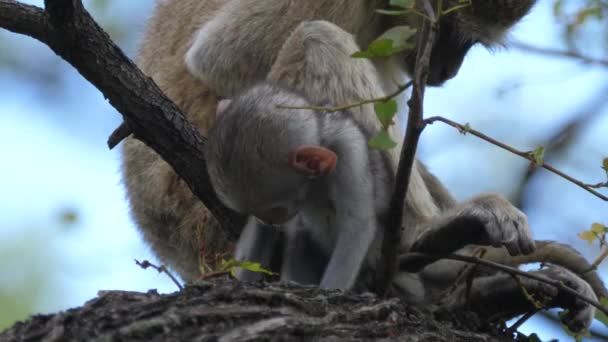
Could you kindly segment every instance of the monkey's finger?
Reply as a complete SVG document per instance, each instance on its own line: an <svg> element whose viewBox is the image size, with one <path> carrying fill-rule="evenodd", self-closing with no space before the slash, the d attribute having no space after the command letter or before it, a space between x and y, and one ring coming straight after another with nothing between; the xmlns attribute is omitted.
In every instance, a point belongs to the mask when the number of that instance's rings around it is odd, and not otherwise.
<svg viewBox="0 0 608 342"><path fill-rule="evenodd" d="M533 253L536 249L536 245L531 233L528 227L527 222L520 222L514 221L513 223L517 228L519 235L519 242L520 248L523 254L527 255Z"/></svg>
<svg viewBox="0 0 608 342"><path fill-rule="evenodd" d="M519 246L518 241L512 241L504 243L504 246L507 250L510 255L513 256L521 255L523 253L522 252Z"/></svg>

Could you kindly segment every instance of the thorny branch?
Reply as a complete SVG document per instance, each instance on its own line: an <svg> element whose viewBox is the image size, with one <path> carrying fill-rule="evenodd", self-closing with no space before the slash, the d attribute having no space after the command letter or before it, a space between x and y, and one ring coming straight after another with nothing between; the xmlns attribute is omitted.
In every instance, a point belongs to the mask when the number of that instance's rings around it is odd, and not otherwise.
<svg viewBox="0 0 608 342"><path fill-rule="evenodd" d="M389 212L382 243L382 254L378 266L377 292L382 295L386 294L390 287L397 265L397 258L400 241L402 225L408 227L407 221L404 223L403 211L410 177L415 159L418 141L424 127L423 114L423 106L425 87L428 75L431 55L438 26L437 19L429 0L423 1L424 11L431 20L424 20L418 36L418 47L414 75L412 96L408 102L409 112L405 137L399 160L396 176L396 182L390 204ZM404 232L404 234L413 234L413 232Z"/></svg>
<svg viewBox="0 0 608 342"><path fill-rule="evenodd" d="M177 106L165 96L155 83L141 72L135 65L111 40L84 8L80 0L45 0L46 10L12 0L0 0L0 27L18 33L30 36L46 44L57 54L72 65L89 81L100 90L113 106L122 114L126 124L116 132L110 140L123 136L131 129L136 138L144 142L162 156L174 169L218 220L229 236L235 239L239 236L244 222L244 218L226 207L217 199L209 181L203 152L206 140L185 118Z"/></svg>
<svg viewBox="0 0 608 342"><path fill-rule="evenodd" d="M457 128L460 132L469 133L483 140L530 161L543 168L573 183L603 200L608 202L608 196L604 195L593 189L593 187L581 181L570 176L548 164L544 163L540 165L536 164L536 161L534 157L530 152L520 151L506 144L496 140L484 134L469 127L440 116L434 116L424 120L425 124L432 124L437 121L442 122L448 125Z"/></svg>

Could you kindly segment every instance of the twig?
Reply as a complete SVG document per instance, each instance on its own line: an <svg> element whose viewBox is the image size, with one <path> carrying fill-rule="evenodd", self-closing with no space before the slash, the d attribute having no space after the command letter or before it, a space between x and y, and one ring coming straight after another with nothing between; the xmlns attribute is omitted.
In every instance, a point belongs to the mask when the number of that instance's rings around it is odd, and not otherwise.
<svg viewBox="0 0 608 342"><path fill-rule="evenodd" d="M425 126L423 119L423 104L425 87L427 80L432 49L434 44L437 27L436 18L433 8L428 0L424 0L422 4L426 13L431 20L424 20L418 35L417 51L412 96L408 102L409 112L407 126L396 175L396 182L391 199L389 211L382 244L382 253L377 266L378 270L377 275L378 293L384 295L388 292L397 267L397 257L400 241L404 205L419 138ZM404 232L404 234L412 234L412 232ZM405 227L410 226L406 222Z"/></svg>
<svg viewBox="0 0 608 342"><path fill-rule="evenodd" d="M113 149L115 147L123 140L133 133L132 132L128 125L124 120L114 131L109 137L107 142L109 149Z"/></svg>
<svg viewBox="0 0 608 342"><path fill-rule="evenodd" d="M555 48L538 47L519 41L509 42L509 46L512 46L523 51L556 57L562 57L574 59L586 64L594 64L608 67L608 60L604 59L595 58L583 55L575 51L555 49Z"/></svg>
<svg viewBox="0 0 608 342"><path fill-rule="evenodd" d="M608 196L605 196L583 182L570 176L548 164L544 163L541 165L536 164L536 161L533 155L528 152L518 150L508 145L498 141L484 134L469 127L440 116L434 116L423 120L427 124L432 124L437 121L439 121L456 128L460 131L465 133L469 133L481 139L521 157L528 160L537 165L573 183L603 200L608 202Z"/></svg>
<svg viewBox="0 0 608 342"><path fill-rule="evenodd" d="M596 188L594 189L604 188L608 187L608 182L599 182L601 183L591 184L586 184L584 185L590 188Z"/></svg>
<svg viewBox="0 0 608 342"><path fill-rule="evenodd" d="M595 307L599 310L608 315L608 307L604 306L596 300L592 299L580 294L575 290L567 286L562 282L524 271L508 266L473 256L468 256L456 254L444 254L440 255L421 253L409 253L403 256L403 260L411 260L411 258L422 258L447 259L459 261L481 265L504 272L508 274L525 277L536 280L555 287Z"/></svg>
<svg viewBox="0 0 608 342"><path fill-rule="evenodd" d="M135 260L136 264L141 267L141 268L146 269L150 267L153 268L159 272L157 273L164 273L176 284L180 291L183 290L183 287L177 279L164 265L158 266L152 263L147 260L145 260L141 262L136 259Z"/></svg>
<svg viewBox="0 0 608 342"><path fill-rule="evenodd" d="M589 270L585 272L588 272L595 271L598 267L608 256L608 247L604 247L603 251L602 252L590 266Z"/></svg>
<svg viewBox="0 0 608 342"><path fill-rule="evenodd" d="M388 95L372 99L368 99L358 102L350 104L333 107L315 106L288 106L278 105L277 108L289 109L304 110L313 110L331 113L347 110L353 108L359 107L364 105L379 102L385 102L390 100L396 97L409 88L413 83L413 81L410 81L402 85L398 85L397 90L392 93Z"/></svg>
<svg viewBox="0 0 608 342"><path fill-rule="evenodd" d="M510 336L518 330L523 324L540 311L540 309L535 309L535 310L528 312L521 317L510 327L506 330L506 335Z"/></svg>
<svg viewBox="0 0 608 342"><path fill-rule="evenodd" d="M545 138L538 144L545 147L545 151L544 160L549 160L555 158L555 156L564 155L577 138L582 134L585 128L593 125L593 121L602 115L604 108L608 106L608 102L605 101L608 96L608 82L596 91L593 95L581 108L577 109L576 113L569 115L569 119L564 122L562 126ZM522 206L524 202L524 193L530 181L540 169L531 164L522 178L518 186L515 187L517 194L513 196L514 200L512 201L515 206L524 209ZM589 187L596 188L594 185Z"/></svg>

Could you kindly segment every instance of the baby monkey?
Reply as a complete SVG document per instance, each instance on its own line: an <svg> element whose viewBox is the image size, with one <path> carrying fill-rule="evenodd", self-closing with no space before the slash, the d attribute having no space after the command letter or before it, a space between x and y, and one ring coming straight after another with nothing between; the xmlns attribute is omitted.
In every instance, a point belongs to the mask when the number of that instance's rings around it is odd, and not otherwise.
<svg viewBox="0 0 608 342"><path fill-rule="evenodd" d="M281 279L309 283L320 283L315 277L318 271L304 269L320 264L307 262L300 258L311 254L301 240L301 233L311 238L324 254L316 257L329 260L320 282L321 288L352 288L366 257L366 252L378 235L381 218L378 214L386 212L393 179L391 162L383 153L367 148L367 142L373 132L356 122L352 116L342 113L329 114L308 110L282 108L282 106L298 107L309 106L315 102L280 85L264 82L250 88L232 100L223 100L218 107L217 122L210 132L207 159L212 183L221 200L236 211L252 215L257 219L250 222L245 230L258 230L267 228L256 227L260 221L269 225L282 225L286 232L287 246L281 271ZM243 236L237 247L237 254L243 253L242 246L252 243Z"/></svg>

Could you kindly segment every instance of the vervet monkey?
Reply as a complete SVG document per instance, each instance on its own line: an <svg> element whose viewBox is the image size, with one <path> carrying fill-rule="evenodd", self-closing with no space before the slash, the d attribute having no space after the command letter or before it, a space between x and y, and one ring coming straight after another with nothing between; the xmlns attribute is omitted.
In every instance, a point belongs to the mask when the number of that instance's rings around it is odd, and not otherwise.
<svg viewBox="0 0 608 342"><path fill-rule="evenodd" d="M369 105L350 111L331 113L285 108L317 105L327 99L350 102L381 96L382 92L374 66L369 61L352 59L350 55L358 48L352 36L327 21L302 22L287 40L265 82L252 86L232 99L219 102L217 123L210 129L206 156L210 178L218 197L230 208L252 216L236 248L236 257L268 264L273 242L266 241L270 228L256 221L282 226L287 236L280 279L316 284L324 288L352 289L358 280L361 290L373 287L366 274L372 273L380 255L380 240L392 188L396 161L396 154L370 149L367 142L380 128ZM408 223L420 226L422 231L411 249L433 253L453 252L473 242L505 247L512 254L529 254L535 250L524 215L499 195L483 195L466 202L441 210L424 182L420 164L415 164L410 184L418 196L409 196L405 214ZM495 311L499 314L518 314L530 307L518 283L511 284L500 274L475 279L473 300L480 304L501 295L516 298L506 306L489 305L485 312ZM535 282L525 281L531 290L550 297L547 305L563 305L572 311L563 321L574 329L586 328L593 318L594 308ZM571 272L557 266L537 272L566 283L590 297L596 298L590 285ZM444 306L457 308L465 303L463 289L457 289ZM422 276L417 287L423 292L414 301L430 303L432 299ZM452 273L430 268L427 272L438 278L453 278ZM425 216L421 208L434 208L435 216ZM411 281L400 285L411 294ZM241 272L240 279L251 279L251 273ZM487 288L479 285L496 283L502 287ZM442 290L436 282L432 290Z"/></svg>
<svg viewBox="0 0 608 342"><path fill-rule="evenodd" d="M359 46L365 47L385 30L397 24L411 24L416 26L420 18L416 16L398 17L380 15L375 10L388 7L389 0L323 0L305 1L283 0L165 0L158 1L154 13L147 26L137 60L138 64L182 110L190 121L205 135L213 121L218 94L225 96L256 81L265 78L285 41L298 24L306 20L321 19L332 22L354 35ZM147 146L133 138L125 140L123 151L123 174L132 214L146 241L161 261L171 267L186 281L194 280L201 275L200 264L213 266L214 259L223 253L230 253L233 243L199 200L166 162ZM456 74L469 48L477 42L485 45L498 44L503 33L526 14L535 0L473 0L471 6L451 13L442 18L441 28L433 52L428 84L438 85ZM414 49L398 56L378 60L374 62L381 75L380 80L387 91L401 76L400 71L412 72L414 61ZM219 63L203 82L199 78L200 63ZM446 1L444 8L459 3L454 0Z"/></svg>
<svg viewBox="0 0 608 342"><path fill-rule="evenodd" d="M350 103L384 95L375 68L368 60L349 57L360 49L350 34L327 21L312 21L299 25L281 49L267 80L246 90L232 100L220 102L216 124L209 131L206 159L211 182L219 198L227 206L238 212L252 215L269 224L282 224L298 216L286 226L287 243L281 274L281 279L301 281L300 271L306 269L305 262L299 257L306 255L306 244L296 243L300 234L309 235L327 260L320 282L322 288L352 289L362 267L369 269L378 263L381 238L393 187L399 148L384 152L370 148L367 142L382 128L369 105L343 112L327 113L281 107L303 107L317 105L328 99L336 104ZM449 244L452 251L471 243L481 243L506 247L511 254L530 254L534 249L534 243L529 232L525 215L498 195L479 196L442 214L428 190L416 165L412 171L405 215L409 225L428 223L423 229L426 234L436 234L448 229L457 230L458 239L434 244L430 239L422 240L432 245ZM237 251L253 241L266 245L259 239L240 239Z"/></svg>

